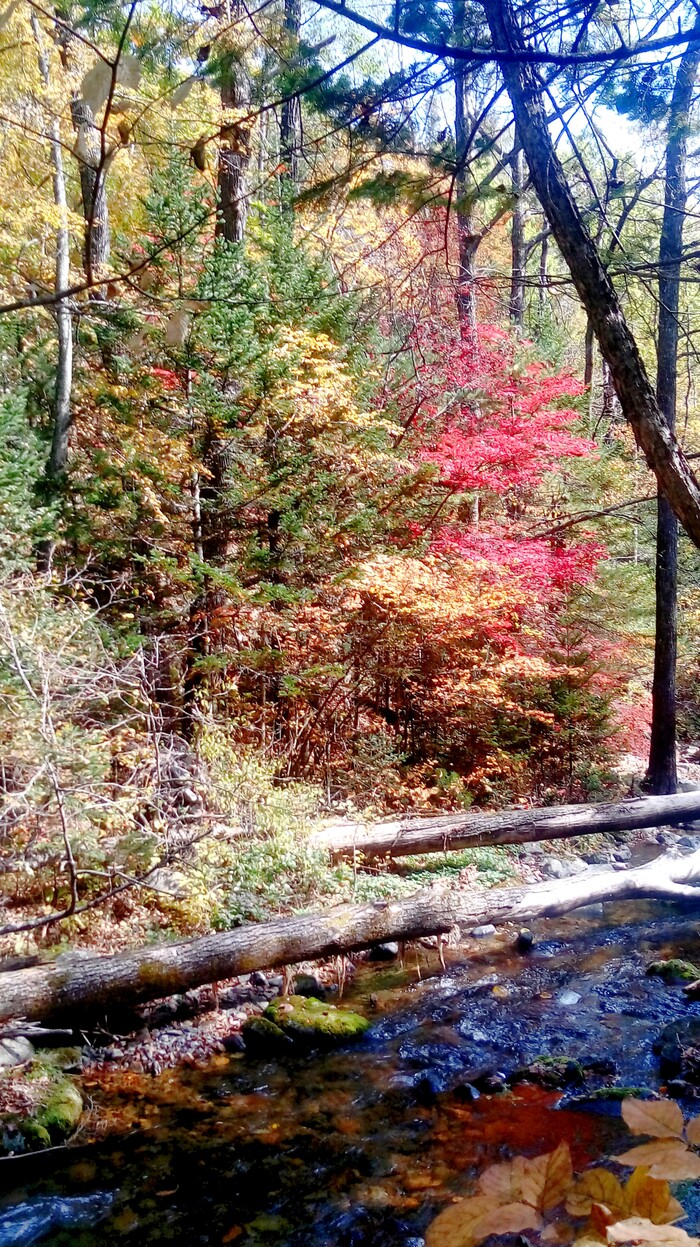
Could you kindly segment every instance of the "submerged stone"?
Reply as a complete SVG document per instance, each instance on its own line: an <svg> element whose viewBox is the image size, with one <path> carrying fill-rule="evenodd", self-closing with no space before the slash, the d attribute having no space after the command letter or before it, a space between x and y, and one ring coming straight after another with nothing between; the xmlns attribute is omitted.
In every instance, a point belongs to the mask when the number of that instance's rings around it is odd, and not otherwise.
<svg viewBox="0 0 700 1247"><path fill-rule="evenodd" d="M263 1020L267 1020L293 1040L318 1045L340 1043L361 1038L368 1029L370 1024L367 1018L348 1009L328 1004L311 997L294 995L287 997L280 997L270 1002L265 1012Z"/></svg>
<svg viewBox="0 0 700 1247"><path fill-rule="evenodd" d="M647 975L660 977L666 983L671 985L692 982L700 978L700 968L685 960L676 958L649 963L646 971Z"/></svg>

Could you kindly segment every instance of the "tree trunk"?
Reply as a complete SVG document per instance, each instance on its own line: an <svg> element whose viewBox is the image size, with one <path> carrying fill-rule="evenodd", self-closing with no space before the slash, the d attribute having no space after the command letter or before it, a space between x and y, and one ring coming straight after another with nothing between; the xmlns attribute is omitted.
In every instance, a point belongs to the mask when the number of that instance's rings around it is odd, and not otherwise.
<svg viewBox="0 0 700 1247"><path fill-rule="evenodd" d="M66 300L58 299L55 309L58 344L54 398L52 441L46 468L46 476L50 489L55 492L59 487L67 466L70 428L72 420L71 401L73 359L72 315ZM48 135L51 155L54 202L58 211L58 226L56 234L55 289L57 294L67 289L70 283L70 239L68 225L68 214L59 120L53 117L48 128ZM40 73L47 89L50 82L50 68L48 56L44 48L41 31L36 14L32 13L31 22L37 48ZM51 558L50 548L44 544L40 553L40 562L47 566Z"/></svg>
<svg viewBox="0 0 700 1247"><path fill-rule="evenodd" d="M458 813L380 823L373 825L345 823L331 825L315 837L317 844L326 846L335 860L361 856L364 863L379 858L458 850L486 845L521 843L644 828L688 821L700 817L700 791L667 797L645 797L613 804L577 805L512 810L494 814Z"/></svg>
<svg viewBox="0 0 700 1247"><path fill-rule="evenodd" d="M485 923L501 924L557 916L592 903L653 898L700 903L700 890L690 884L700 878L700 851L684 859L668 858L625 872L587 872L572 879L528 887L502 888L477 893L431 887L399 901L340 907L324 912L287 918L170 945L152 947L108 957L87 957L0 974L0 1023L20 1017L29 1021L63 1017L82 1023L112 1007L137 1004L258 969L272 967L359 950L387 940L405 940Z"/></svg>
<svg viewBox="0 0 700 1247"><path fill-rule="evenodd" d="M665 200L659 251L659 314L657 360L657 399L671 431L675 431L676 416L679 292L685 209L687 200L686 169L689 116L700 60L700 47L691 44L679 64L670 108L666 157ZM659 491L657 503L656 578L656 620L650 751L645 786L653 793L674 793L677 786L676 759L676 693L678 528L675 515L665 496Z"/></svg>
<svg viewBox="0 0 700 1247"><path fill-rule="evenodd" d="M222 129L223 145L219 152L218 183L219 207L215 235L231 243L240 243L244 238L247 219L247 172L250 159L249 139L246 129L235 123ZM231 66L231 79L222 91L222 102L225 107L240 109L248 107L250 100L250 84L245 67L238 61Z"/></svg>
<svg viewBox="0 0 700 1247"><path fill-rule="evenodd" d="M594 374L594 344L595 340L594 336L593 327L589 319L586 327L584 351L584 385L589 389L592 387Z"/></svg>
<svg viewBox="0 0 700 1247"><path fill-rule="evenodd" d="M284 101L281 108L280 125L280 155L284 170L282 177L283 203L287 202L295 193L298 185L299 169L299 147L301 136L301 105L299 95ZM289 51L293 57L297 55L301 18L301 0L285 0L284 8L285 20L285 29L289 38Z"/></svg>
<svg viewBox="0 0 700 1247"><path fill-rule="evenodd" d="M622 409L673 510L696 545L700 546L700 488L664 417L650 383L635 340L627 324L618 299L572 195L550 136L542 98L542 80L531 62L503 60L501 69L512 103L516 126L525 152L533 184L584 307L591 320L603 355L610 367ZM526 47L513 13L511 0L482 0L494 46L516 51Z"/></svg>
<svg viewBox="0 0 700 1247"><path fill-rule="evenodd" d="M524 325L526 276L525 223L525 164L522 149L517 147L512 162L512 183L514 203L511 225L511 281L509 311L511 320L521 330Z"/></svg>
<svg viewBox="0 0 700 1247"><path fill-rule="evenodd" d="M77 136L76 155L79 162L82 208L86 224L83 258L86 277L89 282L98 281L109 261L111 244L105 173L101 134L95 122L92 110L82 99L72 99L71 104L71 117ZM102 300L105 296L104 288L97 285L89 291L89 298Z"/></svg>
<svg viewBox="0 0 700 1247"><path fill-rule="evenodd" d="M466 172L471 136L469 117L467 78L468 70L465 62L461 60L454 63L453 70L455 101L455 132L457 171L455 180L458 253L458 265L456 299L459 323L462 337L468 340L475 340L477 328L475 275L475 260L480 238L476 225L473 192ZM458 42L463 42L465 23L465 0L454 0L453 8L455 36Z"/></svg>

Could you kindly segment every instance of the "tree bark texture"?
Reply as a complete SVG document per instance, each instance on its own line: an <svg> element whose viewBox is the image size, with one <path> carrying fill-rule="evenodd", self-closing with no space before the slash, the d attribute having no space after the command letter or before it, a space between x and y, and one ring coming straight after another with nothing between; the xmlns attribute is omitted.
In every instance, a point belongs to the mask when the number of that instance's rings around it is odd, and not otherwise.
<svg viewBox="0 0 700 1247"><path fill-rule="evenodd" d="M458 265L456 297L458 317L462 337L468 340L475 340L477 327L475 272L475 259L481 237L476 225L474 197L470 190L466 166L469 155L471 132L468 103L467 66L462 60L454 64L453 73L455 100L455 136L457 171L455 179L457 240L458 244ZM465 25L465 0L454 0L453 12L456 40L463 42Z"/></svg>
<svg viewBox="0 0 700 1247"><path fill-rule="evenodd" d="M685 210L687 201L686 166L690 111L700 60L700 47L691 44L681 59L676 76L669 115L666 157L664 210L659 249L659 306L656 396L670 430L675 432L676 418L679 293ZM678 527L676 517L666 497L659 491L657 502L656 577L656 618L650 749L646 785L652 793L674 793L677 786L676 755L676 698Z"/></svg>
<svg viewBox="0 0 700 1247"><path fill-rule="evenodd" d="M244 238L247 219L247 174L250 158L249 138L245 128L233 122L222 130L223 143L219 153L218 180L219 210L217 218L216 235L231 243L240 243ZM231 79L222 91L222 102L226 108L246 108L250 101L250 85L245 65L236 61L231 68Z"/></svg>
<svg viewBox="0 0 700 1247"><path fill-rule="evenodd" d="M509 312L512 322L520 329L524 327L525 305L526 275L525 221L525 164L522 148L517 147L511 164L514 202L511 224L511 282L509 306Z"/></svg>
<svg viewBox="0 0 700 1247"><path fill-rule="evenodd" d="M79 164L82 207L86 225L83 257L86 276L89 282L97 281L109 261L111 244L104 161L101 132L96 125L91 108L82 99L72 99L71 104L71 117L77 135L76 154ZM104 289L96 285L89 293L90 298L104 299Z"/></svg>
<svg viewBox="0 0 700 1247"><path fill-rule="evenodd" d="M72 313L67 302L60 298L55 306L58 346L54 400L52 440L46 468L46 478L51 486L56 486L65 473L68 458L69 436L72 420L71 397L73 373ZM55 290L58 294L70 286L70 241L65 177L59 119L53 116L47 130L51 155L54 202L58 211L58 226L56 234ZM37 16L32 12L31 23L37 46L39 69L46 88L50 86L50 66ZM44 548L42 555L42 562L50 562L50 551Z"/></svg>
<svg viewBox="0 0 700 1247"><path fill-rule="evenodd" d="M299 151L301 136L301 102L298 95L285 100L282 105L280 117L280 156L285 169L282 179L283 201L296 191L299 177ZM289 38L289 52L294 57L297 53L301 21L301 0L285 0L284 9L285 30Z"/></svg>
<svg viewBox="0 0 700 1247"><path fill-rule="evenodd" d="M694 543L700 547L700 488L660 408L646 372L637 344L630 330L612 284L573 197L550 136L542 98L542 80L532 63L502 60L501 69L512 104L517 129L526 156L533 184L583 305L592 322L603 355L609 365L623 412L633 429L635 437L672 508ZM526 47L509 0L482 0L494 46L519 51Z"/></svg>
<svg viewBox="0 0 700 1247"><path fill-rule="evenodd" d="M700 817L700 791L666 797L644 797L618 803L551 807L511 810L493 814L456 813L423 818L412 818L370 825L346 823L331 825L316 836L316 842L327 847L334 860L357 857L366 862L382 858L451 851L483 846L570 838L587 834L639 829L689 821Z"/></svg>
<svg viewBox="0 0 700 1247"><path fill-rule="evenodd" d="M527 887L501 888L479 893L431 887L402 900L336 908L325 912L287 918L170 945L152 947L108 957L87 957L0 974L0 1023L21 1017L29 1021L60 1017L79 1023L112 1007L140 1003L247 972L362 949L387 940L406 940L485 923L502 924L557 916L591 903L656 898L699 904L700 890L691 884L700 879L700 851L684 859L660 859L650 865L623 872L589 871L572 879Z"/></svg>

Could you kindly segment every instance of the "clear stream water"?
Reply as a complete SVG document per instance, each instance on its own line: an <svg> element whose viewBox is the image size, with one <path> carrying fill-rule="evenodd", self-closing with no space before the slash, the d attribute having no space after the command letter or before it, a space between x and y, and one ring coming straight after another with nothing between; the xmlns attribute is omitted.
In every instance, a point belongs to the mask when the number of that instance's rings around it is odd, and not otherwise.
<svg viewBox="0 0 700 1247"><path fill-rule="evenodd" d="M700 1004L687 1004L680 991L644 974L646 963L663 955L700 960L700 924L670 907L635 904L538 924L536 949L525 957L512 952L512 933L471 941L449 953L445 972L433 954L422 951L420 982L412 951L403 967L361 966L345 999L374 1018L367 1039L349 1049L277 1062L218 1058L210 1069L149 1077L122 1075L94 1093L114 1111L115 1133L98 1144L0 1163L0 1247L91 1247L220 1244L259 1247L420 1247L426 1226L453 1193L470 1193L474 1177L488 1164L516 1153L536 1155L567 1139L577 1168L612 1152L629 1139L617 1109L569 1107L562 1093L521 1085L511 1094L469 1098L468 1079L487 1066L505 1073L544 1054L615 1062L620 1085L660 1086L653 1042L667 1022L700 1015ZM119 1133L120 1112L127 1109L138 1125Z"/></svg>

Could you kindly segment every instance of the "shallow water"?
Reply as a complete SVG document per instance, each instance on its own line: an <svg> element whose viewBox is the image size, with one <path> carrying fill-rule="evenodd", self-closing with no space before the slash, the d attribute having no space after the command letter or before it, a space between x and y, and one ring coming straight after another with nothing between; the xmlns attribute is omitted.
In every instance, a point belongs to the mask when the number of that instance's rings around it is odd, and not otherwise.
<svg viewBox="0 0 700 1247"><path fill-rule="evenodd" d="M687 1005L681 992L643 974L648 960L669 955L700 959L699 926L671 909L636 904L538 924L536 949L525 957L511 952L512 933L474 941L449 952L445 973L433 953L422 953L420 981L413 951L403 967L361 967L345 999L374 1017L368 1037L351 1049L279 1062L218 1058L209 1070L149 1076L120 1074L94 1092L114 1113L115 1129L129 1116L131 1131L82 1149L0 1163L0 1246L42 1244L52 1247L112 1247L115 1243L236 1244L240 1247L419 1247L425 1227L453 1193L469 1193L474 1176L487 1164L519 1152L536 1155L568 1139L576 1168L613 1151L629 1137L616 1112L568 1108L560 1093L522 1085L512 1095L486 1096L471 1103L466 1085L484 1066L507 1072L543 1054L571 1056L583 1061L609 1058L617 1064L621 1085L659 1086L652 1043L666 1023L679 1017L700 1016L700 1004ZM54 1197L61 1197L61 1216L50 1217ZM81 1214L70 1224L71 1199Z"/></svg>

